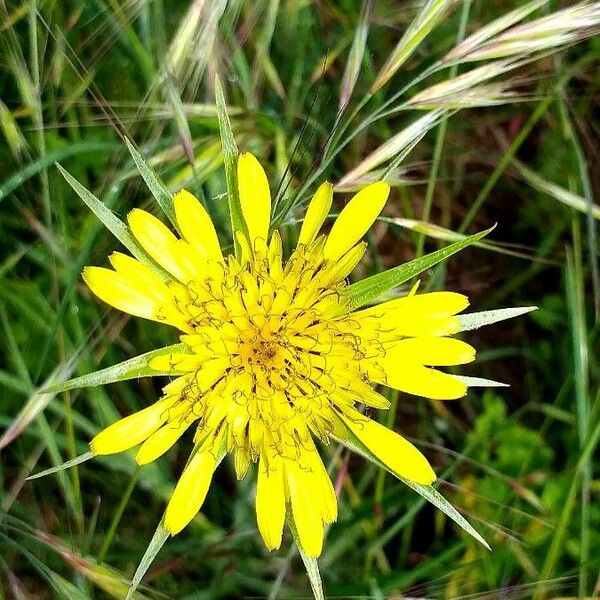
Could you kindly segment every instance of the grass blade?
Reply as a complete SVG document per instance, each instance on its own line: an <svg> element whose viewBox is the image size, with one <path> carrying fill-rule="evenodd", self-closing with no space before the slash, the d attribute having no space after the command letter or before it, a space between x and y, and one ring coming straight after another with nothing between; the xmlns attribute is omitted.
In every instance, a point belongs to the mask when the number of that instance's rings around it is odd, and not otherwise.
<svg viewBox="0 0 600 600"><path fill-rule="evenodd" d="M65 148L47 153L37 160L29 164L0 184L0 202L24 183L44 169L60 160L74 156L81 157L81 155L89 153L92 154L113 151L119 148L119 145L113 142L82 142L72 144Z"/></svg>

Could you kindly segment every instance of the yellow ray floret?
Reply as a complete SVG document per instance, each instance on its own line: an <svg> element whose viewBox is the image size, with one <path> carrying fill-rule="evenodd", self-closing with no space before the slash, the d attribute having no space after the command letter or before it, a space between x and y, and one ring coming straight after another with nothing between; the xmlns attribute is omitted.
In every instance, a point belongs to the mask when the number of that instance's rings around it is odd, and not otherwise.
<svg viewBox="0 0 600 600"><path fill-rule="evenodd" d="M372 420L351 409L347 409L340 414L343 422L369 450L373 455L395 474L420 484L427 485L432 483L436 478L435 474L426 458L409 442L405 438Z"/></svg>
<svg viewBox="0 0 600 600"><path fill-rule="evenodd" d="M360 413L359 405L385 409L390 403L376 384L434 399L456 399L467 393L464 380L438 369L472 362L476 350L451 336L461 330L457 314L468 306L467 297L453 292L415 293L353 312L348 301L346 277L360 261L367 246L361 239L382 210L390 190L383 181L367 186L349 201L327 235L319 234L332 203L333 187L327 183L320 186L310 203L299 236L297 249L284 261L282 239L276 231L268 240L271 199L266 175L254 155L241 154L238 164L239 194L245 229L233 232L241 254L223 257L214 225L199 200L183 189L172 199L181 240L156 217L137 209L128 216L129 228L147 255L148 265L118 252L110 257L113 269L87 267L83 276L92 291L102 300L128 313L172 325L180 329L180 348L151 358L148 367L171 376L158 403L112 424L91 441L92 452L98 455L124 451L139 445L135 459L142 466L165 454L193 424L194 451L176 486L162 522L171 535L183 530L201 508L217 465L225 453L233 455L236 477L241 478L257 463L256 514L259 532L270 550L280 548L286 515L290 515L299 544L308 556L315 557L321 553L326 525L337 519L337 496L314 441L328 442L334 437L360 447L398 476L425 486L436 480L434 471L422 453L403 437Z"/></svg>
<svg viewBox="0 0 600 600"><path fill-rule="evenodd" d="M198 250L202 255L220 261L224 260L216 231L212 221L206 210L194 195L185 190L182 190L174 196L173 200L177 222L183 236L187 242Z"/></svg>
<svg viewBox="0 0 600 600"><path fill-rule="evenodd" d="M333 186L328 182L324 182L318 189L311 201L308 207L299 235L298 244L310 245L314 241L330 210L333 198Z"/></svg>
<svg viewBox="0 0 600 600"><path fill-rule="evenodd" d="M387 200L390 189L385 182L377 182L366 187L354 196L335 221L324 248L324 258L334 261L344 254L361 239L371 226L382 210Z"/></svg>
<svg viewBox="0 0 600 600"><path fill-rule="evenodd" d="M256 158L251 153L246 153L239 156L237 171L240 201L244 219L246 223L252 245L257 238L267 242L271 208L271 199L268 181L264 170Z"/></svg>
<svg viewBox="0 0 600 600"><path fill-rule="evenodd" d="M286 509L285 486L283 460L280 456L274 454L267 459L263 458L260 462L258 469L256 496L256 510L258 527L265 544L269 550L279 549L281 543Z"/></svg>

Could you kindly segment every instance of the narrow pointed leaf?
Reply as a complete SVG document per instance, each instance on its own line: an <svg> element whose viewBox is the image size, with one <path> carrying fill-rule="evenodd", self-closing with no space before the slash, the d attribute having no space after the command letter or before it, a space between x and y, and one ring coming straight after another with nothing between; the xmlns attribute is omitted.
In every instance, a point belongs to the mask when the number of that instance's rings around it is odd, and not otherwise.
<svg viewBox="0 0 600 600"><path fill-rule="evenodd" d="M90 451L83 454L57 466L50 468L30 476L27 479L28 481L40 478L55 473L63 471L69 468L80 464L84 462L93 458L94 454Z"/></svg>
<svg viewBox="0 0 600 600"><path fill-rule="evenodd" d="M415 483L401 478L404 483L415 491L429 502L435 506L450 518L466 532L483 545L486 549L491 550L490 546L484 539L469 523L457 510L451 503L447 500L431 485L427 486Z"/></svg>
<svg viewBox="0 0 600 600"><path fill-rule="evenodd" d="M177 230L177 223L174 209L172 196L167 189L128 138L124 138L130 153L141 175L153 196L171 223Z"/></svg>
<svg viewBox="0 0 600 600"><path fill-rule="evenodd" d="M461 327L461 331L466 331L476 329L480 327L516 317L538 309L534 305L527 307L522 307L508 308L457 315Z"/></svg>
<svg viewBox="0 0 600 600"><path fill-rule="evenodd" d="M218 75L215 79L215 92L219 126L225 170L228 200L232 232L236 251L236 256L239 256L240 249L235 234L236 231L245 231L245 227L238 190L237 175L237 163L239 152L235 142L228 115L227 108L221 83Z"/></svg>
<svg viewBox="0 0 600 600"><path fill-rule="evenodd" d="M464 383L468 387L510 387L509 384L488 379L483 378L473 377L458 375L453 376L458 379Z"/></svg>
<svg viewBox="0 0 600 600"><path fill-rule="evenodd" d="M140 562L132 580L125 600L131 600L134 596L135 591L160 550L170 535L163 526L161 522L157 528L149 544L145 553Z"/></svg>
<svg viewBox="0 0 600 600"><path fill-rule="evenodd" d="M153 261L141 247L132 235L129 229L109 208L65 170L61 165L57 163L57 168L71 187L111 233L140 261L152 267L153 269L169 278L171 277Z"/></svg>
<svg viewBox="0 0 600 600"><path fill-rule="evenodd" d="M61 392L73 389L88 387L94 387L111 383L133 379L144 376L158 376L162 375L173 374L173 372L163 372L152 369L148 366L151 359L165 354L181 352L185 350L185 345L180 343L151 351L109 367L45 388L42 392L55 394Z"/></svg>
<svg viewBox="0 0 600 600"><path fill-rule="evenodd" d="M337 429L335 439L353 451L389 472L419 494L426 500L435 506L450 518L466 532L488 549L491 549L483 538L453 506L431 485L423 485L415 483L397 475L389 469L383 462L379 461L359 439L344 425L343 430Z"/></svg>
<svg viewBox="0 0 600 600"><path fill-rule="evenodd" d="M390 290L411 279L463 249L476 242L492 231L494 227L467 237L446 247L404 264L367 278L348 287L345 292L349 300L352 309L356 309L372 302Z"/></svg>

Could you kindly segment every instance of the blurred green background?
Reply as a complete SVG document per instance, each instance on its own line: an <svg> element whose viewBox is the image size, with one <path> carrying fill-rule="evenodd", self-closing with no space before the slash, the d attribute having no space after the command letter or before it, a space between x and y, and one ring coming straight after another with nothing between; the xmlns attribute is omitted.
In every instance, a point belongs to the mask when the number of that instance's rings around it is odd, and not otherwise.
<svg viewBox="0 0 600 600"><path fill-rule="evenodd" d="M63 180L53 163L58 162L123 218L132 207L156 207L122 140L130 137L173 192L184 186L204 199L225 242L229 237L222 155L214 101L214 76L222 77L238 147L260 157L280 198L276 214L289 252L295 241L302 205L325 177L336 183L367 156L422 115L418 110L375 111L470 32L525 3L515 0L454 2L425 39L385 85L371 95L369 89L418 10L419 2L381 0L377 2L276 0L85 0L10 2L0 0L0 430L0 598L121 598L159 520L169 493L190 452L188 437L155 464L137 471L131 456L112 456L30 483L24 479L34 471L58 464L86 450L88 440L104 425L154 401L163 381L146 379L54 395L38 392L50 382L90 372L177 340L175 331L110 310L90 295L79 276L85 264L106 264L106 255L119 246ZM594 195L600 188L600 38L589 37L557 54L544 56L503 77L518 95L495 106L465 109L438 122L388 176L394 187L384 217L369 233L370 251L354 276L370 274L446 244L452 231L472 233L498 223L486 243L466 250L423 276L422 289L450 289L470 295L472 311L535 304L538 312L464 335L479 350L478 360L463 373L505 381L511 387L472 392L462 401L443 403L401 395L393 398L393 410L379 417L415 440L441 475L440 489L490 542L491 554L397 480L332 446L323 449L340 490L340 519L330 529L319 564L328 598L519 598L596 597L600 588L600 486L597 445L600 432L598 247ZM202 512L183 533L167 543L147 575L138 598L308 598L310 586L288 533L280 552L267 553L255 528L252 475L237 483L231 464L219 469ZM447 69L412 87L411 94L450 77ZM571 4L550 1L527 19L537 18ZM338 120L338 108L351 90L350 102ZM454 75L473 66L456 64ZM335 195L338 209L348 193Z"/></svg>

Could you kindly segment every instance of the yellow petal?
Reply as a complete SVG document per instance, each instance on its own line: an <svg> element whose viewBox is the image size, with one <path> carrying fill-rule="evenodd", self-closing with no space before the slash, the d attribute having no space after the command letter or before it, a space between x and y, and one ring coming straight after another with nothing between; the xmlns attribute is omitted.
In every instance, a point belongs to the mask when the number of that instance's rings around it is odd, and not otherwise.
<svg viewBox="0 0 600 600"><path fill-rule="evenodd" d="M466 395L467 387L461 380L449 374L417 364L403 363L388 361L387 356L382 359L377 359L377 363L382 366L385 372L385 377L382 381L377 375L373 380L395 389L415 395L438 400L448 400L461 398Z"/></svg>
<svg viewBox="0 0 600 600"><path fill-rule="evenodd" d="M94 455L105 455L117 453L127 450L144 441L162 425L168 417L168 409L173 402L171 397L157 402L153 405L117 421L96 435L89 444Z"/></svg>
<svg viewBox="0 0 600 600"><path fill-rule="evenodd" d="M271 201L268 180L263 168L255 157L250 152L239 155L237 171L239 193L242 212L248 229L251 244L254 248L254 240L260 238L266 242L270 223Z"/></svg>
<svg viewBox="0 0 600 600"><path fill-rule="evenodd" d="M309 478L313 483L313 491L312 495L315 500L319 502L321 510L321 515L324 522L331 523L337 519L337 497L333 485L320 456L314 446L312 451L307 451L306 455L313 476Z"/></svg>
<svg viewBox="0 0 600 600"><path fill-rule="evenodd" d="M285 469L286 477L292 509L292 515L298 535L300 545L306 554L311 557L317 557L321 554L324 534L320 505L312 498L313 484L312 472L303 469L295 459L285 462Z"/></svg>
<svg viewBox="0 0 600 600"><path fill-rule="evenodd" d="M181 280L185 281L185 275L177 258L173 254L171 249L175 244L177 239L170 229L158 219L149 213L140 209L134 209L127 216L129 226L133 234L144 249L154 260L166 270L177 278Z"/></svg>
<svg viewBox="0 0 600 600"><path fill-rule="evenodd" d="M83 271L82 276L85 282L95 295L105 302L129 314L155 320L161 308L161 303L157 301L156 294L149 289L137 287L134 279L130 279L120 273L101 267L86 267ZM171 300L164 298L164 303Z"/></svg>
<svg viewBox="0 0 600 600"><path fill-rule="evenodd" d="M333 185L328 182L324 182L317 190L310 203L307 209L298 240L298 244L310 245L316 237L322 225L328 214L331 207L333 196Z"/></svg>
<svg viewBox="0 0 600 600"><path fill-rule="evenodd" d="M367 246L364 242L355 246L343 255L334 263L332 263L328 270L326 282L329 283L342 280L353 271L353 270L365 254Z"/></svg>
<svg viewBox="0 0 600 600"><path fill-rule="evenodd" d="M165 529L172 535L179 533L196 515L202 506L209 488L216 465L216 458L208 447L196 452L186 467L179 480L169 502L165 513L164 522Z"/></svg>
<svg viewBox="0 0 600 600"><path fill-rule="evenodd" d="M132 257L119 252L115 252L109 256L109 260L115 270L121 274L135 287L149 295L161 299L171 296L168 287L157 273L151 268Z"/></svg>
<svg viewBox="0 0 600 600"><path fill-rule="evenodd" d="M465 295L454 292L443 291L410 295L394 299L357 312L355 316L372 315L382 315L382 319L393 312L399 312L413 316L444 317L457 314L466 308L469 304L468 298Z"/></svg>
<svg viewBox="0 0 600 600"><path fill-rule="evenodd" d="M140 465L148 464L159 457L172 447L175 442L181 437L191 423L191 421L182 420L175 423L171 422L164 425L147 438L136 454L135 458L136 462Z"/></svg>
<svg viewBox="0 0 600 600"><path fill-rule="evenodd" d="M173 198L177 222L184 238L194 247L203 254L213 259L222 261L223 257L218 238L214 225L209 215L203 206L197 198L189 192L184 189L175 194Z"/></svg>
<svg viewBox="0 0 600 600"><path fill-rule="evenodd" d="M256 509L258 528L266 545L269 550L278 549L281 543L286 510L284 472L281 457L273 455L266 460L261 459L258 468L258 473L256 497Z"/></svg>
<svg viewBox="0 0 600 600"><path fill-rule="evenodd" d="M390 366L408 362L431 366L447 366L465 364L475 360L476 350L466 342L453 338L433 336L429 337L423 337L407 338L394 343L393 347L386 349L384 362Z"/></svg>
<svg viewBox="0 0 600 600"><path fill-rule="evenodd" d="M395 474L425 486L431 484L436 478L435 474L427 460L420 451L404 438L393 431L351 409L345 409L341 416L344 423L369 450L372 454L389 468Z"/></svg>
<svg viewBox="0 0 600 600"><path fill-rule="evenodd" d="M407 336L415 337L428 336L444 336L456 333L460 330L460 323L454 315L468 306L468 298L464 295L452 292L435 292L402 297L388 301L353 313L353 318L357 319L363 328L385 332L380 341L397 339Z"/></svg>
<svg viewBox="0 0 600 600"><path fill-rule="evenodd" d="M343 209L336 220L327 239L324 250L324 258L331 260L336 260L344 254L361 239L371 226L382 210L387 200L390 188L385 182L377 182L366 187L357 193Z"/></svg>

